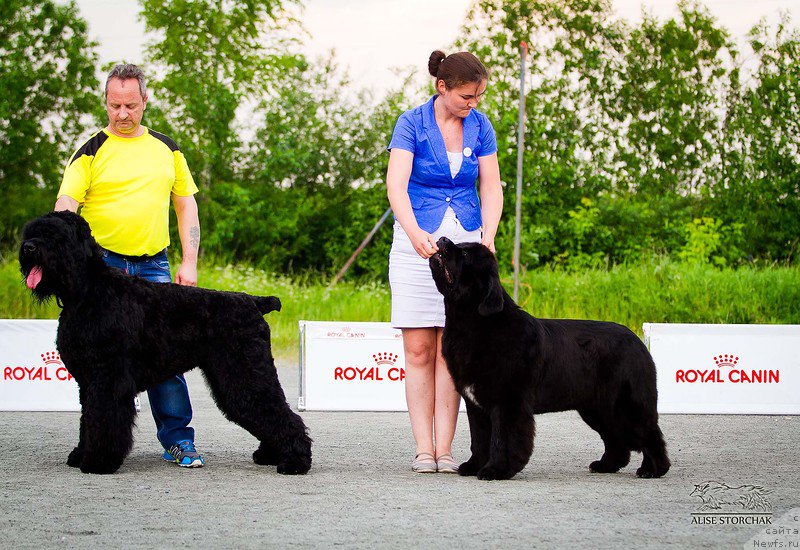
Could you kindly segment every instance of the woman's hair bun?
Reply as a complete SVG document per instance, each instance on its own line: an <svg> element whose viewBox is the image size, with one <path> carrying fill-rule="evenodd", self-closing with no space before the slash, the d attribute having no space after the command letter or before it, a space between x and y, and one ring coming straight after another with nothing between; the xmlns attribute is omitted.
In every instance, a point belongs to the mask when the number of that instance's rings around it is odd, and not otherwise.
<svg viewBox="0 0 800 550"><path fill-rule="evenodd" d="M442 62L447 56L445 53L440 50L436 50L431 53L429 58L428 67L429 72L433 77L437 77L438 75L439 68Z"/></svg>

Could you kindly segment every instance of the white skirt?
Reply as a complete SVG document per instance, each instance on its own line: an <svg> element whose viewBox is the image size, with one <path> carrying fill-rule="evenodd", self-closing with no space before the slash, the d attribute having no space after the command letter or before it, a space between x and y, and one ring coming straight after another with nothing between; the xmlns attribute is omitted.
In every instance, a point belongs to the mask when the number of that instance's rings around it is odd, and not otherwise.
<svg viewBox="0 0 800 550"><path fill-rule="evenodd" d="M395 328L443 327L445 320L443 297L437 289L430 270L429 261L419 256L399 222L394 222L394 236L389 258L389 277L392 299L391 325ZM448 208L440 226L433 235L434 242L444 235L455 243L481 242L481 228L467 232L460 223L452 209Z"/></svg>

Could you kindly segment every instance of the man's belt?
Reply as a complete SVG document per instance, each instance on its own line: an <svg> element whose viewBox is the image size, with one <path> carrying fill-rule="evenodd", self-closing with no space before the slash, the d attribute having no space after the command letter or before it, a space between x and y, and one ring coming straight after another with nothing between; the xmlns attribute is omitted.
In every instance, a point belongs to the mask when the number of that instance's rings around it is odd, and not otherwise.
<svg viewBox="0 0 800 550"><path fill-rule="evenodd" d="M153 258L167 251L165 248L155 254L151 255L144 254L146 255L135 256L122 254L107 249L103 249L109 253L126 260L130 262L140 262L148 260Z"/></svg>

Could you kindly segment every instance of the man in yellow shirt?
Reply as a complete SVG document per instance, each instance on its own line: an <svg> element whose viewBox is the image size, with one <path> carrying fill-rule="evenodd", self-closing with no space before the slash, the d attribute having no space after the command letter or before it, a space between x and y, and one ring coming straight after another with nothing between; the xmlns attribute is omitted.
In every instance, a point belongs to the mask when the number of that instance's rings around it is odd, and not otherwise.
<svg viewBox="0 0 800 550"><path fill-rule="evenodd" d="M200 238L198 210L194 195L198 191L183 155L171 139L140 125L148 98L143 73L136 65L115 66L107 78L105 96L109 125L95 134L74 153L67 164L54 210L81 211L98 243L104 250L103 257L108 265L154 282L169 283L171 279L166 249L169 244L169 203L171 198L176 212L183 258L173 281L179 285L197 286L197 260ZM192 410L185 378L179 375L147 391L157 430L157 436L164 449L163 458L184 467L201 467L205 462L194 446L194 430L190 426Z"/></svg>

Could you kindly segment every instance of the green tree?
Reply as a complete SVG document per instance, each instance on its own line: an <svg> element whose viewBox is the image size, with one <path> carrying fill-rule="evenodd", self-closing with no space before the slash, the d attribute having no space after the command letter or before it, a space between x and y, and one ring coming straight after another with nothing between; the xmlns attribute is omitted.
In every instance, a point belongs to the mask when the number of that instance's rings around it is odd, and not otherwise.
<svg viewBox="0 0 800 550"><path fill-rule="evenodd" d="M204 235L203 250L207 250L212 237L231 228L218 227L218 198L228 201L233 196L245 199L231 184L240 178L237 169L243 147L252 131L248 110L261 97L282 86L283 73L302 62L302 58L291 53L290 48L303 31L286 7L295 4L295 0L236 0L221 2L214 0L176 1L141 0L141 15L146 29L159 37L146 46L146 58L153 78L150 83L154 104L149 116L149 123L172 137L182 149L200 190L200 217ZM175 224L171 224L174 241L178 238Z"/></svg>
<svg viewBox="0 0 800 550"><path fill-rule="evenodd" d="M285 73L283 84L261 102L256 109L256 118L265 121L246 151L241 181L226 186L225 197L219 197L219 208L216 212L218 233L206 245L213 245L217 254L224 254L227 249L271 269L332 271L340 267L387 207L384 183L388 155L385 150L396 118L405 107L403 93L393 93L376 105L374 96L364 90L341 93L352 86L347 75L331 59L305 64ZM389 231L385 231L359 260L355 271L384 272Z"/></svg>
<svg viewBox="0 0 800 550"><path fill-rule="evenodd" d="M85 131L92 114L98 115L102 107L97 97L98 83L95 75L96 65L95 43L88 38L86 21L79 16L74 2L4 0L0 5L0 138L0 203L0 237L7 248L26 220L52 208L64 163L75 146L75 140Z"/></svg>
<svg viewBox="0 0 800 550"><path fill-rule="evenodd" d="M619 73L605 83L616 87L613 94L601 94L602 106L618 123L615 158L620 164L617 188L651 194L667 194L708 192L713 164L723 121L719 114L724 111L724 92L729 82L727 64L738 55L727 31L718 27L707 9L697 2L680 1L678 18L660 22L651 15L646 15L640 27L633 29L626 41L624 59Z"/></svg>
<svg viewBox="0 0 800 550"><path fill-rule="evenodd" d="M530 267L546 261L578 267L634 260L654 252L676 251L687 244L685 227L717 198L711 195L719 170L727 92L737 75L737 53L728 34L699 2L680 1L678 18L661 21L647 14L640 26L631 27L614 18L609 0L490 0L474 3L458 46L474 52L490 67L490 88L480 108L486 111L497 130L501 173L507 183L516 175L517 108L520 41L529 43L524 164L522 263ZM507 207L498 236L500 264L509 265L514 221Z"/></svg>
<svg viewBox="0 0 800 550"><path fill-rule="evenodd" d="M462 31L464 36L456 46L474 52L489 68L490 76L488 91L479 108L487 113L495 128L498 140L498 157L504 182L514 182L516 174L516 148L520 54L519 43L525 41L529 47L527 83L523 194L522 264L532 267L538 263L564 257L564 244L574 232L574 224L566 212L580 209L584 199L594 199L610 189L613 171L605 161L613 135L593 93L603 89L604 75L613 71L608 65L615 62L615 52L621 48L624 26L613 19L610 0L490 0L474 3ZM510 265L514 222L510 200L514 195L509 186L505 212L498 234L498 257L501 265ZM583 236L582 243L592 236ZM592 250L581 250L584 255Z"/></svg>
<svg viewBox="0 0 800 550"><path fill-rule="evenodd" d="M282 76L287 69L296 65L301 59L288 50L302 31L286 7L295 4L295 0L235 0L224 2L209 0L163 2L159 0L141 0L141 15L146 29L159 37L146 47L146 58L154 77L150 83L156 108L149 114L155 125L165 127L182 149L203 193L207 194L213 184L231 179L245 128L237 124L237 113L245 119L247 104L282 85Z"/></svg>
<svg viewBox="0 0 800 550"><path fill-rule="evenodd" d="M699 2L680 1L677 18L660 21L647 13L639 27L630 29L615 62L607 65L611 69L591 92L598 108L610 122L611 147L605 161L612 170L613 195L603 201L606 206L601 224L611 230L605 249L613 261L631 260L657 252L675 252L686 246L687 233L680 228L690 226L694 217L703 217L712 200L711 193L719 168L719 149L723 142L725 99L735 68L738 54L728 34Z"/></svg>
<svg viewBox="0 0 800 550"><path fill-rule="evenodd" d="M720 152L722 167L713 190L716 199L712 207L716 215L732 224L741 224L745 250L750 256L771 259L796 259L800 233L800 31L789 28L789 17L785 15L774 32L763 23L753 28L749 35L749 41L757 60L757 66L751 79L740 82L737 73L729 95L729 105Z"/></svg>

